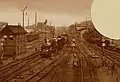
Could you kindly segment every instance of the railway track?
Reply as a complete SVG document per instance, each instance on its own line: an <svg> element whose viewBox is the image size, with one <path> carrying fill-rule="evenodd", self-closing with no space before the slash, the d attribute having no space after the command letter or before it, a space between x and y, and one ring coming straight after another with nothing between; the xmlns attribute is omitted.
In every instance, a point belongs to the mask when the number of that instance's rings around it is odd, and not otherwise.
<svg viewBox="0 0 120 82"><path fill-rule="evenodd" d="M113 51L103 50L97 47L95 45L92 45L92 44L88 44L89 50L90 50L96 54L100 56L103 58L104 57L104 59L103 60L106 61L106 66L107 66L108 71L111 71L111 73L110 73L112 76L114 76L114 78L116 78L116 82L119 82L120 81L120 58L118 53L112 52ZM113 62L115 65L114 69L112 68ZM108 62L111 62L111 63L108 63ZM114 55L113 53L115 53ZM116 55L117 54L117 55ZM119 80L119 81L118 80Z"/></svg>
<svg viewBox="0 0 120 82"><path fill-rule="evenodd" d="M68 56L61 61L60 62L57 66L56 64L56 67L55 67L51 70L44 76L47 76L42 78L41 80L41 78L36 82L56 82L55 79L57 80L59 80L54 77L58 74L56 73L60 71L58 70L62 70L60 69L64 68L61 76L61 79L58 81L63 82L64 75L66 71L67 68L66 65L70 58L69 54Z"/></svg>
<svg viewBox="0 0 120 82"><path fill-rule="evenodd" d="M10 66L8 65L1 70L0 82L4 82L8 81L8 82L12 81L13 82L19 80L22 81L20 80L24 81L24 78L26 78L30 76L30 73L31 69L34 74L37 70L43 69L40 67L45 65L45 62L48 62L46 61L50 59L44 59L40 58L39 53L36 54L33 55L35 56L30 56L30 58L24 58L16 63L11 63ZM59 58L57 55L53 57L58 57L59 59L60 55ZM21 77L21 75L22 76L22 80ZM19 76L20 78L18 78ZM16 79L17 77L17 80Z"/></svg>
<svg viewBox="0 0 120 82"><path fill-rule="evenodd" d="M25 61L26 60L32 59L33 58L39 55L39 52L35 53L34 53L26 57L21 59L22 60L16 60L12 62L7 64L7 65L0 67L0 72L5 71L3 70L8 70L17 65Z"/></svg>
<svg viewBox="0 0 120 82"><path fill-rule="evenodd" d="M59 75L58 72L60 73L61 71L60 78L59 76L59 82L67 82L66 80L67 74L66 74L69 70L68 66L67 65L68 60L69 62L70 57L68 52L70 52L70 50L65 50L64 52L64 49L61 53L61 55L54 56L54 58L52 60L48 59L40 58L39 54L37 54L33 55L28 58L23 58L25 59L14 62L11 63L9 67L9 65L4 66L4 68L1 68L0 71L1 72L0 75L3 75L1 76L0 77L0 82L56 82L56 79L58 82L58 79L55 77ZM86 46L85 44L85 46L81 43L84 43L80 40L76 39L77 41L77 45L76 52L78 59L79 57L80 62L79 67L75 67L74 70L74 81L72 82L99 82L94 75L93 72L90 67L88 61L89 63L88 58L87 56L89 55L88 51L93 52L95 52L96 51L88 47L89 49L87 52L85 48ZM99 54L102 54L102 52L100 53L96 50ZM66 52L68 53L63 53ZM81 79L78 79L79 78Z"/></svg>
<svg viewBox="0 0 120 82"><path fill-rule="evenodd" d="M87 50L88 48L90 52L97 52L95 53L99 52L99 54L101 54L106 58L113 62L116 62L116 64L119 68L120 67L119 63L120 65L120 54L110 51L105 49L103 50L100 48L88 43L89 42L87 42L83 40L78 39L74 36L71 36L75 38L76 38L78 42L82 42L84 44L81 44L87 46Z"/></svg>
<svg viewBox="0 0 120 82"><path fill-rule="evenodd" d="M105 50L103 50L91 44L88 44L87 42L88 49L93 52L100 55L102 54L102 56L103 56L109 60L116 63L117 66L120 67L120 64L119 66L120 62L120 56L118 55L116 55L116 53L103 49Z"/></svg>
<svg viewBox="0 0 120 82"><path fill-rule="evenodd" d="M82 61L80 62L81 64L81 78L82 76L81 81L82 82L97 82L95 79L95 78L89 65L87 56L85 55L89 53L84 53L86 52L83 53L80 49L82 48L77 48L80 50L78 50L80 55L82 56L82 59L79 58L81 58L78 54L78 58ZM83 64L83 62L84 62L84 63Z"/></svg>
<svg viewBox="0 0 120 82"><path fill-rule="evenodd" d="M101 50L103 49L94 45L90 44L83 40L78 40L80 39L77 40L81 41L82 44L92 53L94 53L100 56L102 60L103 57L105 62L106 61L107 66L109 71L111 71L112 76L114 73L114 78L116 78L118 82L119 79L120 81L120 75L119 77L120 73L120 54L117 53L112 51L106 50L107 49ZM113 62L115 65L115 67L113 71L112 65ZM108 63L111 62L112 62L112 63Z"/></svg>
<svg viewBox="0 0 120 82"><path fill-rule="evenodd" d="M6 67L4 67L4 69L1 70L0 74L2 75L0 77L1 79L0 79L0 82L3 82L4 80L8 80L16 76L16 75L19 74L20 72L22 72L21 70L23 70L23 71L27 69L27 67L30 64L37 61L40 60L40 57L39 54L34 54L34 56L30 56L30 58L24 58L22 60L16 61L16 63L12 63L10 65L8 65ZM26 69L23 68L26 68ZM42 61L42 60L41 60ZM23 69L24 69L24 70Z"/></svg>
<svg viewBox="0 0 120 82"><path fill-rule="evenodd" d="M83 60L80 56L79 58L80 54L78 54L77 57L79 60L79 66L77 67L76 65L74 68L74 77L73 82L84 82L84 74L83 71L84 73L84 68L83 67L85 66L82 66L86 63L83 64Z"/></svg>
<svg viewBox="0 0 120 82"><path fill-rule="evenodd" d="M85 46L83 45L83 43L81 39L77 39L75 36L70 36L76 39L76 45L78 46L76 47L77 53L79 54L77 55L80 61L82 61L80 62L81 63L81 69L80 72L81 72L81 76L82 78L81 78L81 82L99 82L99 79L94 75L94 72L92 70L91 66L89 65L88 57L90 55L89 50L86 49ZM82 56L82 59L81 59L81 56ZM86 66L85 66L86 63ZM80 55L82 55L80 56ZM83 63L83 62L85 62ZM85 67L86 67L86 68Z"/></svg>
<svg viewBox="0 0 120 82"><path fill-rule="evenodd" d="M58 54L54 56L55 57L51 60L52 59L41 58L39 54L40 53L35 53L37 54L34 54L26 58L24 58L18 61L10 63L11 64L7 65L0 69L0 76L1 74L0 78L0 82L7 82L5 81L10 82L22 82L26 81L25 82L31 77L37 73L41 70L41 73L40 71L39 76L40 78L40 72L42 75L41 78L43 78L43 77L47 75L45 74L43 74L42 69L43 71L47 68L50 68L52 71L51 67L52 68L50 65L54 64L60 57L60 60L63 55L59 55ZM62 53L60 54L64 54L64 50L66 49L59 51ZM46 63L47 62L49 63Z"/></svg>
<svg viewBox="0 0 120 82"><path fill-rule="evenodd" d="M38 82L70 82L71 81L71 77L69 76L71 76L71 72L72 68L70 62L71 58L71 54L70 50L66 50L65 52L67 52L68 57L66 58L62 61L60 61L62 62L58 64L60 65L58 65L53 69L52 70L49 74L45 75L47 76L45 77ZM68 47L68 49L69 49L69 48Z"/></svg>
<svg viewBox="0 0 120 82"><path fill-rule="evenodd" d="M43 62L44 61L46 60L44 58L42 62L42 60L40 61L38 60L33 62L37 62L33 64L34 65L29 66L25 65L27 66L24 65L24 67L22 67L9 74L7 74L8 77L2 80L5 81L7 80L8 81L18 78L16 79L19 79L18 76L20 77L21 75L24 79L25 75L24 76L21 74L27 71L28 71L28 74L31 74L31 72L35 73L34 72L33 70L32 72L32 68L35 66ZM31 63L32 64L30 61L29 65ZM34 66L32 67L30 66L32 66Z"/></svg>
<svg viewBox="0 0 120 82"><path fill-rule="evenodd" d="M31 46L27 46L26 50L27 48L27 50L34 49L35 49L35 47L39 47L40 48L42 43L43 42L39 43L33 44ZM37 45L38 46L36 46L36 45Z"/></svg>
<svg viewBox="0 0 120 82"><path fill-rule="evenodd" d="M63 55L62 55L59 57L55 59L47 65L43 67L43 68L39 70L34 74L25 79L23 82L34 82L32 81L36 82L40 82L40 80L46 76L48 74L59 65L62 63L60 62L64 62L62 61L67 60L65 59L69 57L68 53L67 55L65 54Z"/></svg>

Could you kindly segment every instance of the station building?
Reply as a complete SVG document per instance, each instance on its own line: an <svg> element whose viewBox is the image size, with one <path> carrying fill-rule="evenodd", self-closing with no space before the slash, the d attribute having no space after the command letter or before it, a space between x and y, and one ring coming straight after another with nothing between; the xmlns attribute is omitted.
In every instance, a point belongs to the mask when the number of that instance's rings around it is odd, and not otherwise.
<svg viewBox="0 0 120 82"><path fill-rule="evenodd" d="M2 41L3 41L2 36L0 35L0 57L2 57L3 54L3 44ZM7 22L0 22L0 33L2 29L3 29L4 27L9 24ZM1 58L1 59L3 59Z"/></svg>
<svg viewBox="0 0 120 82"><path fill-rule="evenodd" d="M2 40L3 44L3 58L5 56L9 57L10 56L15 56L20 54L26 51L26 33L27 33L24 28L19 25L6 25L1 31L0 33L2 37L3 42Z"/></svg>

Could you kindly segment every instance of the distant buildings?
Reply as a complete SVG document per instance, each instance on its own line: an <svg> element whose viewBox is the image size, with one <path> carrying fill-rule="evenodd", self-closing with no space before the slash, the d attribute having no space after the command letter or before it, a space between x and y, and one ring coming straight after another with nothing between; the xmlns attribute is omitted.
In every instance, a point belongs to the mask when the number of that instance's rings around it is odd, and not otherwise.
<svg viewBox="0 0 120 82"><path fill-rule="evenodd" d="M45 33L43 32L49 33L53 32L54 29L55 31L55 27L54 27L50 25L46 25L42 22L38 22L36 29L37 30L39 30L39 32L43 33L41 32Z"/></svg>
<svg viewBox="0 0 120 82"><path fill-rule="evenodd" d="M18 55L26 51L26 33L27 33L24 29L24 28L19 25L7 25L1 30L0 34L1 32L1 36L3 41L3 46L4 50L3 48L4 54L3 56L13 56Z"/></svg>
<svg viewBox="0 0 120 82"><path fill-rule="evenodd" d="M36 26L36 28L34 24L26 27L26 30L31 31L32 29L32 32L35 32L44 33L45 31L46 28L46 32L49 33L50 33L51 29L51 27L52 27L54 26L46 25L42 22L38 22Z"/></svg>

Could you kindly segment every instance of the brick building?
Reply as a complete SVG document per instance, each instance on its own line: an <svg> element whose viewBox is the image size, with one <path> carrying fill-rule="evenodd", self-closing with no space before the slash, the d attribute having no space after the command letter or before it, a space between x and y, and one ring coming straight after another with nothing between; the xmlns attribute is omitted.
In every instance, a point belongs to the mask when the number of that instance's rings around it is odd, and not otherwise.
<svg viewBox="0 0 120 82"><path fill-rule="evenodd" d="M2 57L3 54L3 44L2 41L3 41L2 36L0 35L0 57ZM0 22L0 33L2 29L3 29L5 26L9 24L5 22ZM1 58L1 59L3 59Z"/></svg>
<svg viewBox="0 0 120 82"><path fill-rule="evenodd" d="M24 28L19 25L6 25L2 30L0 33L1 33L2 37L3 41L4 39L3 44L3 53L4 51L3 57L6 56L15 56L20 54L26 51L26 33L27 33L24 29Z"/></svg>

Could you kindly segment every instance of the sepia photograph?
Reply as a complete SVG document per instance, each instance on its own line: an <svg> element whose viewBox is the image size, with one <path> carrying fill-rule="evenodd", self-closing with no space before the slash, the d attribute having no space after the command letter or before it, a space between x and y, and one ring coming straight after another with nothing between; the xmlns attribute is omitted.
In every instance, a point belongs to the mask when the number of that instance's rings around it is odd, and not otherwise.
<svg viewBox="0 0 120 82"><path fill-rule="evenodd" d="M0 82L120 82L120 23L119 25L120 18L120 0L0 0Z"/></svg>

